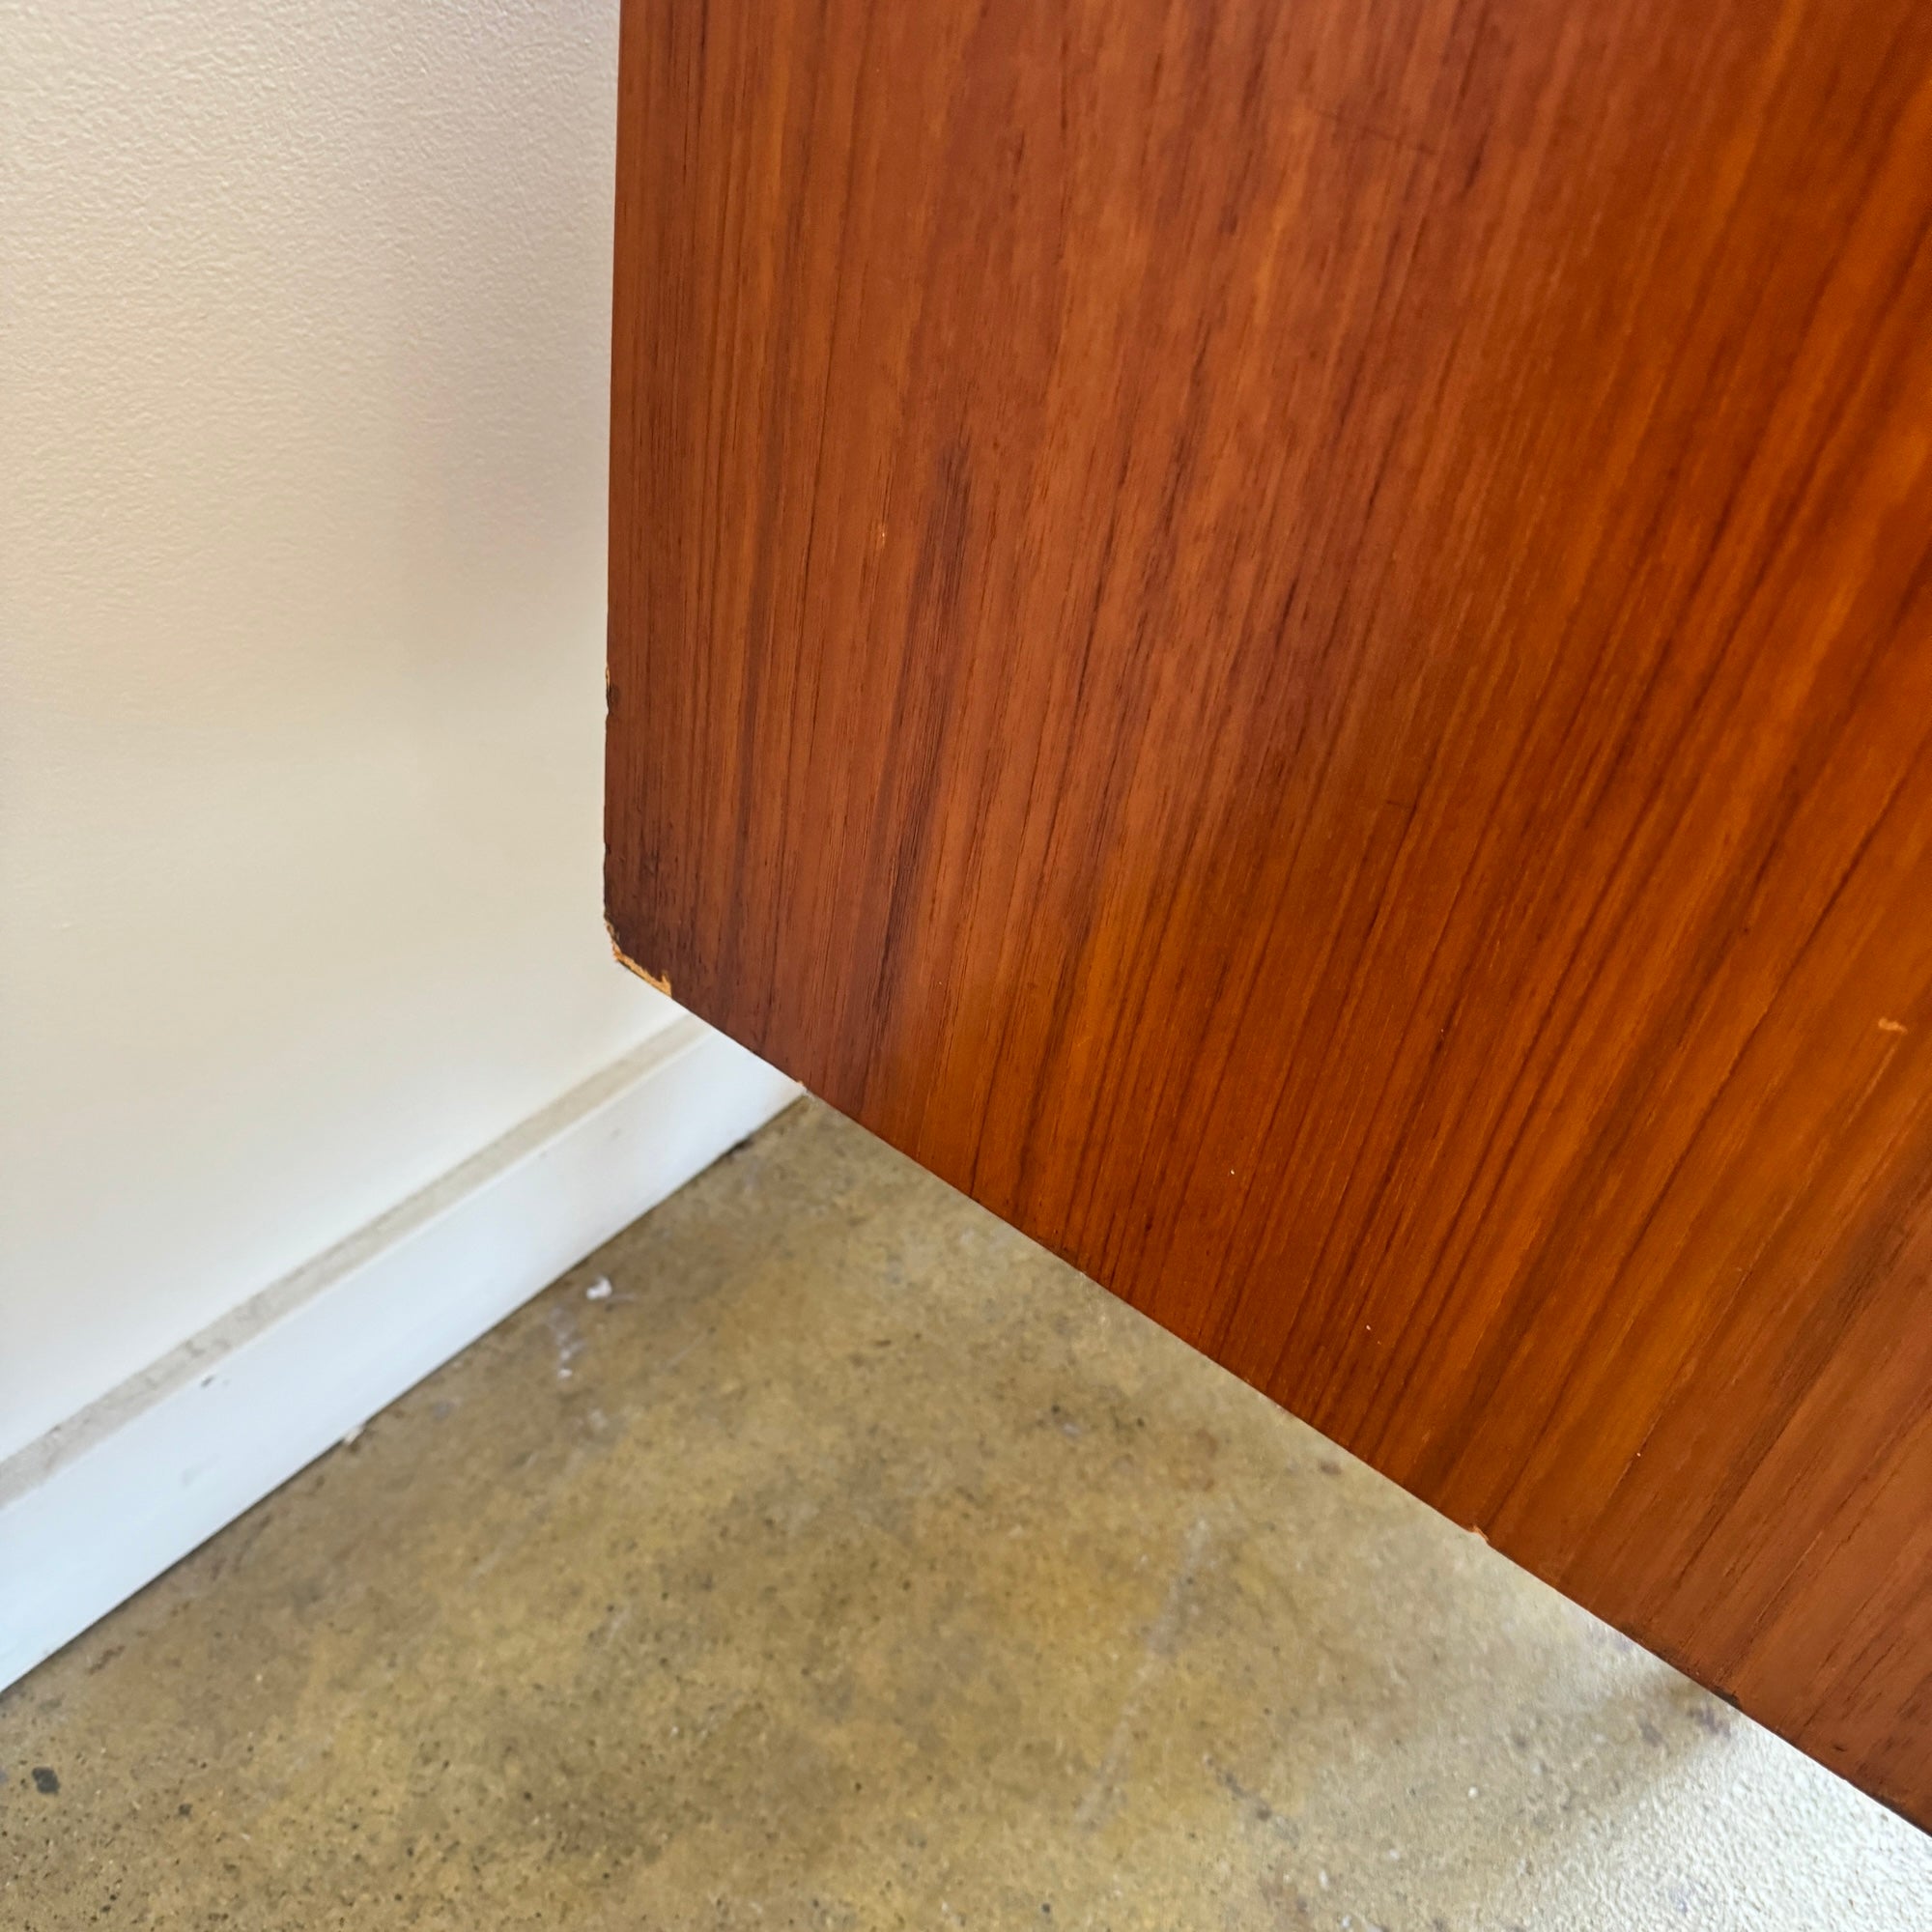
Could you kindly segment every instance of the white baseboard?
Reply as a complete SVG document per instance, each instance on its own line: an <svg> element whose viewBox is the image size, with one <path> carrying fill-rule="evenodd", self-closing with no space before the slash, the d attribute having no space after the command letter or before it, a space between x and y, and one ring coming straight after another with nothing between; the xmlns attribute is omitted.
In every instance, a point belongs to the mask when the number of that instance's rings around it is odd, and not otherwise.
<svg viewBox="0 0 1932 1932"><path fill-rule="evenodd" d="M696 1019L685 1017L371 1225L255 1296L218 1323L0 1465L0 1688L12 1682L165 1570L776 1114L801 1091L792 1082Z"/></svg>

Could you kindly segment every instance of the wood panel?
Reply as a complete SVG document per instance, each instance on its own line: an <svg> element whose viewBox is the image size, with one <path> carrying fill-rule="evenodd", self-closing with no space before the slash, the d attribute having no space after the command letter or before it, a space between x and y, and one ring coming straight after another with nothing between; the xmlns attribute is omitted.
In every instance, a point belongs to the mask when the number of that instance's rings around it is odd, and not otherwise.
<svg viewBox="0 0 1932 1932"><path fill-rule="evenodd" d="M698 1011L1493 1544L1922 1823L1932 1821L1932 10L1921 0L720 0L631 5L624 10L613 413L608 906L621 951Z"/></svg>

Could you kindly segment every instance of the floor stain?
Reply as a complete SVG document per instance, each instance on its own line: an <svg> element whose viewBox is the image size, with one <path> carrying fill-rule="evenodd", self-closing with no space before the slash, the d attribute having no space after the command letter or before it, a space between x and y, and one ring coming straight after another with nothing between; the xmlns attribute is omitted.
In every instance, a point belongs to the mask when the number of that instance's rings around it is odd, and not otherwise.
<svg viewBox="0 0 1932 1932"><path fill-rule="evenodd" d="M0 1700L0 1925L40 1932L88 1925L371 1932L566 1927L606 1932L1048 1925L1117 1932L1321 1926L1391 1932L1932 1924L1932 1849L1921 1835L1579 1611L853 1126L805 1104L733 1153Z"/></svg>

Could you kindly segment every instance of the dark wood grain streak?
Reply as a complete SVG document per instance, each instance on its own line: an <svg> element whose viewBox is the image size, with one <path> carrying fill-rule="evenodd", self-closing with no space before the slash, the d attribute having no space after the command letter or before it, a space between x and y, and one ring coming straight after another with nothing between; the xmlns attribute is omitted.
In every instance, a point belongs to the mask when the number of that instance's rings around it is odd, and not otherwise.
<svg viewBox="0 0 1932 1932"><path fill-rule="evenodd" d="M685 1002L1447 1513L1922 1823L1932 1819L1932 12L1921 0L733 0L631 5L624 24L612 476L609 909L622 948Z"/></svg>

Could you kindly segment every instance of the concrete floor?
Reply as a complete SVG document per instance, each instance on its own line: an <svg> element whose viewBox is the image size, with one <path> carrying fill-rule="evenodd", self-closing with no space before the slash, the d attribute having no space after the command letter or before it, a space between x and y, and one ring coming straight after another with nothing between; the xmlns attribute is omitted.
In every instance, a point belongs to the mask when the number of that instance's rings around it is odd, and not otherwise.
<svg viewBox="0 0 1932 1932"><path fill-rule="evenodd" d="M1932 1927L1932 1842L1576 1609L850 1125L813 1106L795 1109L0 1700L0 1926L34 1932L107 1924L272 1929L1027 1927L1195 1928Z"/></svg>

